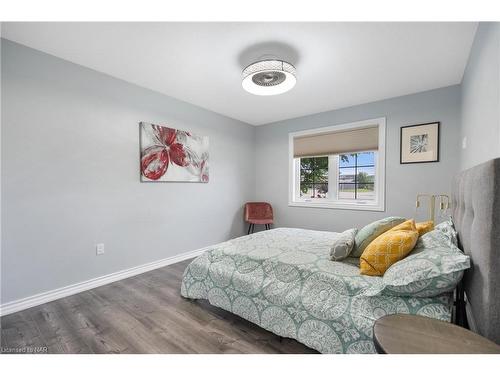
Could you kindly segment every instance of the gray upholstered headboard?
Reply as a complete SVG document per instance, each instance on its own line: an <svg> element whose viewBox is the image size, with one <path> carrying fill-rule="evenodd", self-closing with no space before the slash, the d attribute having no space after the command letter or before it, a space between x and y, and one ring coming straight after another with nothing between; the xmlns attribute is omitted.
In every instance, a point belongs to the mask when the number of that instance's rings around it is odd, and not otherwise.
<svg viewBox="0 0 500 375"><path fill-rule="evenodd" d="M500 344L500 158L497 158L462 172L454 181L452 197L452 212L453 220L459 236L459 245L471 259L472 267L465 272L463 284L468 301L468 305L475 327L480 334Z"/></svg>

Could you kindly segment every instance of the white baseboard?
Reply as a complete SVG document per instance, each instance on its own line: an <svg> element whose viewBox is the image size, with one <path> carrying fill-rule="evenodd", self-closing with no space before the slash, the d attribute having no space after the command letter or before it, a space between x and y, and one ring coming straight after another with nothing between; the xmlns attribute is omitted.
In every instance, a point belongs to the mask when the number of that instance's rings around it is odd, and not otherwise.
<svg viewBox="0 0 500 375"><path fill-rule="evenodd" d="M0 305L0 316L3 316L36 306L88 290L130 277L185 260L200 255L209 248L207 247L181 254L135 267L127 269L92 279L49 291L41 293L28 297L13 301Z"/></svg>

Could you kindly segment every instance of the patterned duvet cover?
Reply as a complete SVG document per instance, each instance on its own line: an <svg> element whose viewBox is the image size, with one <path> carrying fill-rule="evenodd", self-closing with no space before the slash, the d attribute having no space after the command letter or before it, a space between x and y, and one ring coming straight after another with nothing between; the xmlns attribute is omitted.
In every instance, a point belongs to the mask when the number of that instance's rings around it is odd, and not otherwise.
<svg viewBox="0 0 500 375"><path fill-rule="evenodd" d="M280 336L292 338L322 353L375 353L372 338L372 328L375 320L382 316L397 313L415 314L450 321L452 297L450 293L431 298L390 296L380 293L382 278L359 275L358 258L349 258L341 262L334 262L329 259L330 246L339 233L286 228L280 228L237 238L214 246L195 259L185 270L181 287L182 296L193 299L207 299L211 304L240 316Z"/></svg>

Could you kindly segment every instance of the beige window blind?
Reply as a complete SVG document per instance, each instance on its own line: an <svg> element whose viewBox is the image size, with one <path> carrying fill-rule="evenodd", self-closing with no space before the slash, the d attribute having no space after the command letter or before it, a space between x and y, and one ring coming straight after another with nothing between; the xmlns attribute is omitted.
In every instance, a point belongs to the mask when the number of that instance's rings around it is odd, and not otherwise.
<svg viewBox="0 0 500 375"><path fill-rule="evenodd" d="M357 129L335 132L331 132L304 136L294 138L293 143L294 157L304 157L325 155L340 154L362 151L374 150L378 150L378 127L369 127L367 128Z"/></svg>

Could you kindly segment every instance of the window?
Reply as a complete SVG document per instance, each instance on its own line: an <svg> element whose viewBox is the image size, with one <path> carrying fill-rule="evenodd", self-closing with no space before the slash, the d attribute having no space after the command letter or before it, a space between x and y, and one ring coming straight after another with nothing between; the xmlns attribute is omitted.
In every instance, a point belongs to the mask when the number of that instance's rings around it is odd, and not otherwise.
<svg viewBox="0 0 500 375"><path fill-rule="evenodd" d="M376 151L367 152L344 154L338 156L339 163L337 175L338 175L338 199L351 200L366 200L371 201L375 200L375 159Z"/></svg>
<svg viewBox="0 0 500 375"><path fill-rule="evenodd" d="M385 122L385 118L377 119L290 134L290 194L289 205L296 206L374 210L383 211L384 207Z"/></svg>
<svg viewBox="0 0 500 375"><path fill-rule="evenodd" d="M309 157L300 159L300 197L321 198L326 198L328 191L329 157Z"/></svg>

